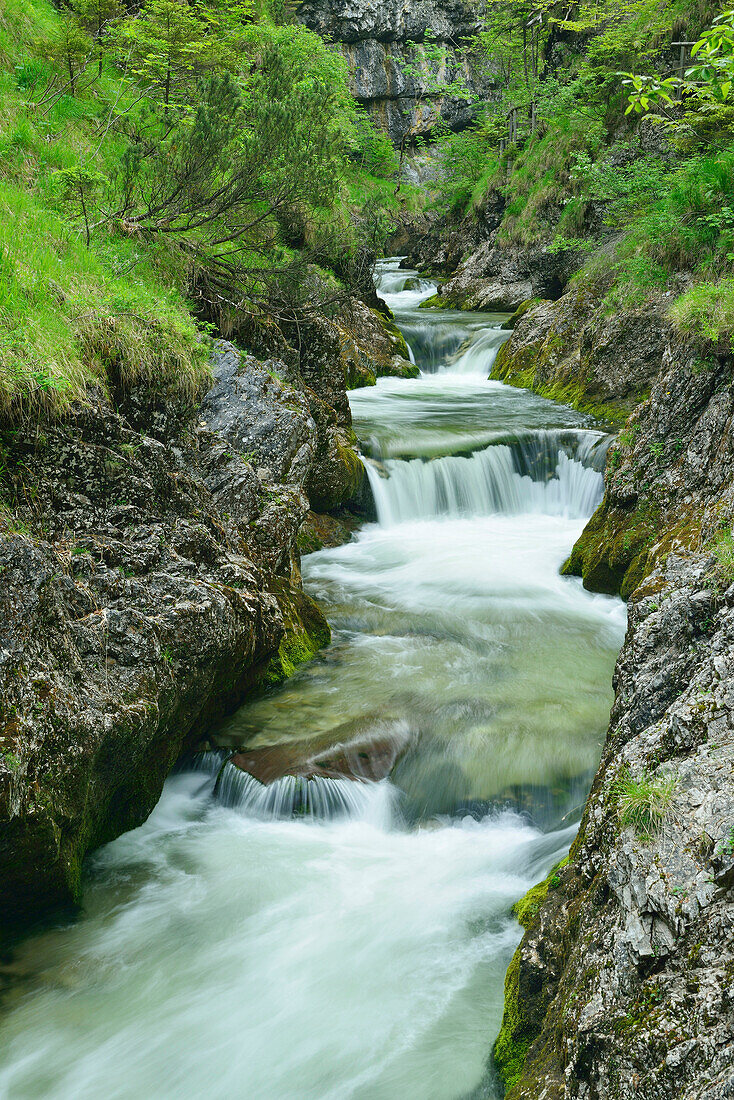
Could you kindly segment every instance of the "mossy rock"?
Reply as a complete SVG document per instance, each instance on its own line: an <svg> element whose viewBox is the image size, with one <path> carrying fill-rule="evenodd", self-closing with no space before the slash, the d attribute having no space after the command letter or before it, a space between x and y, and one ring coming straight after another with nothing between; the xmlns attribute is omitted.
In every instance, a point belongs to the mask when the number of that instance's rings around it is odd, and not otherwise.
<svg viewBox="0 0 734 1100"><path fill-rule="evenodd" d="M273 687L293 675L299 666L313 659L319 650L328 645L331 639L330 627L319 606L301 590L292 588L284 582L275 586L274 592L284 619L285 633L280 643L277 655L270 661L257 686L261 688Z"/></svg>
<svg viewBox="0 0 734 1100"><path fill-rule="evenodd" d="M490 377L515 387L527 389L541 397L569 406L593 417L601 423L613 427L619 427L625 423L632 408L625 403L604 401L587 389L583 380L567 376L562 378L553 376L564 349L564 343L561 337L551 332L540 341L517 348L513 348L513 339L506 341L499 349L493 365Z"/></svg>
<svg viewBox="0 0 734 1100"><path fill-rule="evenodd" d="M675 547L693 547L698 539L701 524L694 515L681 520L666 532L659 508L654 501L642 500L635 509L626 510L612 507L605 500L597 509L574 546L571 554L561 569L562 574L582 577L586 589L609 594L618 594L627 599L654 569L655 565Z"/></svg>
<svg viewBox="0 0 734 1100"><path fill-rule="evenodd" d="M393 345L396 354L407 360L411 359L408 346L402 333L394 321L373 310L385 330L389 333L393 340Z"/></svg>
<svg viewBox="0 0 734 1100"><path fill-rule="evenodd" d="M419 309L446 309L457 308L451 300L438 294L435 294L419 303Z"/></svg>
<svg viewBox="0 0 734 1100"><path fill-rule="evenodd" d="M529 1048L537 1036L537 1022L528 1014L528 1006L520 991L522 944L516 951L506 973L504 989L504 1010L501 1028L493 1049L493 1060L506 1091L510 1090L521 1076ZM526 930L531 928L543 903L550 892L560 885L559 871L570 862L567 855L552 868L545 880L530 889L513 907L513 912Z"/></svg>
<svg viewBox="0 0 734 1100"><path fill-rule="evenodd" d="M519 320L533 307L539 303L542 299L532 298L521 303L508 320L501 325L501 329L510 330L514 329Z"/></svg>

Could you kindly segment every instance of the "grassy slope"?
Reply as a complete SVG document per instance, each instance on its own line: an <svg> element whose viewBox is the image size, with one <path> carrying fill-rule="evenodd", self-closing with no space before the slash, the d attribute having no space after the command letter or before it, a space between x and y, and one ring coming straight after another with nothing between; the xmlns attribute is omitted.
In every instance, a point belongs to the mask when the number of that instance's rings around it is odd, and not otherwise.
<svg viewBox="0 0 734 1100"><path fill-rule="evenodd" d="M153 251L138 242L107 234L94 240L88 250L78 227L62 218L54 185L54 171L82 163L108 175L121 151L121 140L105 133L106 103L124 101L125 89L115 71L105 71L101 81L76 98L64 94L56 103L38 104L50 65L44 61L57 17L47 0L18 0L0 16L0 410L59 410L83 395L90 382L107 387L107 370L112 364L128 380L148 375L163 385L196 389L207 374L207 354L185 302L168 281Z"/></svg>
<svg viewBox="0 0 734 1100"><path fill-rule="evenodd" d="M107 389L112 371L127 383L143 377L166 391L197 392L209 377L207 345L180 290L187 282L180 262L153 243L102 227L92 234L90 249L86 247L80 210L60 202L55 172L80 165L111 178L125 148L125 140L109 126L111 104L121 112L132 97L119 73L106 63L100 80L80 79L77 97L43 98L54 68L48 58L59 17L48 0L15 0L0 12L0 413L11 416L62 411L73 400L83 398L90 383ZM352 213L369 204L389 218L399 209L392 180L375 177L355 166L345 181L341 208L324 212L324 225L348 226Z"/></svg>
<svg viewBox="0 0 734 1100"><path fill-rule="evenodd" d="M667 47L672 38L696 36L717 12L706 0L652 0L637 7L633 18L612 22L600 35L564 46L566 53L540 97L543 121L534 135L527 135L500 154L492 137L485 138L483 163L480 174L463 180L466 199L459 215L477 212L501 196L505 208L496 241L505 246L550 245L551 249L575 248L589 255L577 280L600 298L609 314L672 290L671 320L684 331L710 339L734 338L734 281L730 278L734 249L734 152L728 147L732 136L721 130L711 143L656 154L650 128L644 143L636 129L637 117L625 118L626 97L617 69L633 66L639 71L665 69L669 61L655 49ZM596 104L572 93L570 86L587 60L598 84ZM595 252L599 231L598 215L606 207L602 247ZM451 207L451 194L440 196Z"/></svg>

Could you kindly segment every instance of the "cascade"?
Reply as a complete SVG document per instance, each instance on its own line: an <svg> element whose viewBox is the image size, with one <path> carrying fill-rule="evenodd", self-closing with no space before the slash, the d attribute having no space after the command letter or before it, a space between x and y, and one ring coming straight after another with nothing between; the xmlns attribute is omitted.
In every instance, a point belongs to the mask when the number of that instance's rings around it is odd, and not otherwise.
<svg viewBox="0 0 734 1100"><path fill-rule="evenodd" d="M266 785L248 773L228 762L229 752L214 750L195 754L183 760L176 771L204 774L208 779L206 790L209 796L225 807L237 810L249 817L265 820L285 820L298 817L307 817L323 821L345 817L363 819L379 805L386 809L394 794L387 784L318 776L285 775Z"/></svg>
<svg viewBox="0 0 734 1100"><path fill-rule="evenodd" d="M460 374L479 375L487 378L491 372L495 359L500 347L509 337L511 333L498 327L489 327L474 334L469 340L466 345L461 347L451 359L445 369L452 374Z"/></svg>
<svg viewBox="0 0 734 1100"><path fill-rule="evenodd" d="M466 456L446 456L425 461L419 458L408 460L389 459L382 464L365 463L380 523L386 525L424 518L485 516L494 513L512 514L533 513L579 518L589 515L600 502L603 492L603 476L589 461L601 436L588 432L592 438L580 440L575 457L572 448L565 449L556 433L539 433L515 446L495 445Z"/></svg>

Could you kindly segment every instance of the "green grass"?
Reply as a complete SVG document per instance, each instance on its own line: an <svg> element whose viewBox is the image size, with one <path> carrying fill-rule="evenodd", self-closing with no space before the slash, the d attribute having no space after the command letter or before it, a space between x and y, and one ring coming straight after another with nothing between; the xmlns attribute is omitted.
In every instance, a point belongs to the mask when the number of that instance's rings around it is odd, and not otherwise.
<svg viewBox="0 0 734 1100"><path fill-rule="evenodd" d="M634 779L629 772L625 770L616 780L613 787L613 796L617 804L620 823L626 827L631 827L640 835L650 837L660 830L670 815L673 797L678 786L678 782L675 778L644 775L638 780Z"/></svg>
<svg viewBox="0 0 734 1100"><path fill-rule="evenodd" d="M729 277L717 282L704 282L697 285L679 297L671 307L670 316L680 330L717 343L723 336L734 350L734 278Z"/></svg>
<svg viewBox="0 0 734 1100"><path fill-rule="evenodd" d="M727 589L734 581L734 537L730 526L723 526L716 534L709 548L713 553L715 560L715 566L714 570L716 586L721 589Z"/></svg>
<svg viewBox="0 0 734 1100"><path fill-rule="evenodd" d="M86 247L79 216L60 205L55 173L79 164L109 176L124 147L124 141L113 133L100 135L110 102L125 106L127 92L117 73L107 65L101 79L76 98L66 95L41 103L51 70L44 56L58 16L47 0L18 0L0 15L0 228L0 412L9 417L61 413L72 401L85 399L92 385L107 391L112 381L125 385L144 380L162 392L194 396L206 382L209 374L207 349L184 299L176 288L178 272L171 270L172 258L146 244L109 231L93 238L91 250Z"/></svg>
<svg viewBox="0 0 734 1100"><path fill-rule="evenodd" d="M597 127L577 115L560 115L549 125L536 132L514 161L511 172L503 188L507 204L497 239L500 243L526 245L551 236L556 231L562 235L576 236L583 224L585 204L578 195L579 187L571 175L576 155L584 149L595 149L598 143ZM499 186L504 170L498 169L486 179L487 189Z"/></svg>
<svg viewBox="0 0 734 1100"><path fill-rule="evenodd" d="M15 186L0 182L0 408L7 412L60 411L72 401L83 399L91 383L108 388L111 373L126 385L143 379L166 391L173 387L193 396L208 376L207 352L191 316L177 292L156 281L149 258L137 264L133 246L109 240L105 256L90 250L58 215ZM129 278L115 277L110 270L126 256L138 273Z"/></svg>

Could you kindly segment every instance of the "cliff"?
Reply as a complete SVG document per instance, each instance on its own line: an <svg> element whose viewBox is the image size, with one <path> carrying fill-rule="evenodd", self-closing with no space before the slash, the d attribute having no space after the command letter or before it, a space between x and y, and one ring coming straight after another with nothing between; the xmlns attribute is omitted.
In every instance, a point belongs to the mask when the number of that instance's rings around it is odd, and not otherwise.
<svg viewBox="0 0 734 1100"><path fill-rule="evenodd" d="M406 135L412 137L429 132L439 115L453 128L460 129L473 119L474 113L469 97L440 95L438 86L460 81L472 95L487 94L494 81L483 60L465 50L465 42L480 30L479 8L469 0L421 0L417 3L395 0L388 3L378 3L362 0L306 0L298 6L297 18L306 26L336 43L349 65L352 93L398 146ZM421 47L428 40L439 49L426 55Z"/></svg>
<svg viewBox="0 0 734 1100"><path fill-rule="evenodd" d="M581 575L587 588L622 593L629 599L629 628L614 674L615 700L602 759L567 866L558 869L518 907L527 930L507 975L505 1016L494 1054L512 1100L639 1098L698 1100L729 1096L734 1085L731 925L734 918L734 805L730 781L734 759L734 590L732 430L734 361L729 343L686 336L671 321L666 297L609 315L593 292L575 287L555 303L541 302L525 311L495 364L494 376L566 399L622 422L632 410L607 458L605 498L573 550L564 571Z"/></svg>

